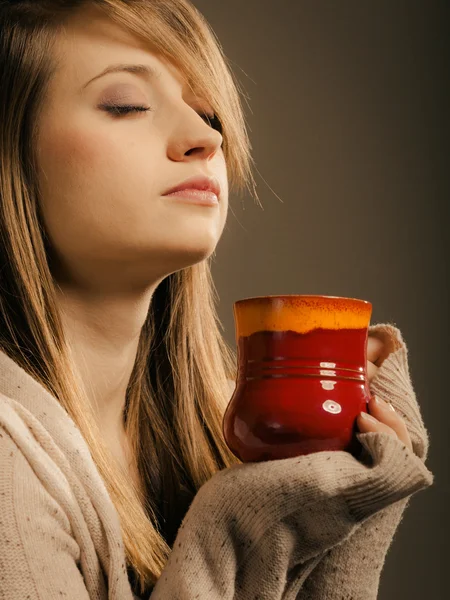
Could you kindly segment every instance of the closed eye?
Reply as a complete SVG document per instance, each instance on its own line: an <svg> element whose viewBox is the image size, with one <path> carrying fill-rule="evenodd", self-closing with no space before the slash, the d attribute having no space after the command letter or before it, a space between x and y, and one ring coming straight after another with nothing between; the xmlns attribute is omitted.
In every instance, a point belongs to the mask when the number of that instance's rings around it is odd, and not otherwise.
<svg viewBox="0 0 450 600"><path fill-rule="evenodd" d="M218 117L215 114L211 115L205 114L201 114L202 118L206 119L206 120L210 126L218 131L222 134L223 132L222 124Z"/></svg>
<svg viewBox="0 0 450 600"><path fill-rule="evenodd" d="M131 105L103 104L99 107L109 113L117 117L123 116L134 113L153 111L154 110L151 106ZM219 131L222 135L223 131L222 123L216 114L211 115L204 113L200 115L213 129Z"/></svg>
<svg viewBox="0 0 450 600"><path fill-rule="evenodd" d="M113 104L109 105L107 104L103 104L99 107L115 116L119 116L126 115L132 113L152 111L152 107L141 106L135 105L119 105Z"/></svg>

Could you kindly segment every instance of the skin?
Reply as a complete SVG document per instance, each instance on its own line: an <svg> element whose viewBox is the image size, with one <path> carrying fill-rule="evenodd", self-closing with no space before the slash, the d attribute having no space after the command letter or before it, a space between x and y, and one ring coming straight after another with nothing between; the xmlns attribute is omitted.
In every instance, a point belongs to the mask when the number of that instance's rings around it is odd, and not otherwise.
<svg viewBox="0 0 450 600"><path fill-rule="evenodd" d="M404 419L382 399L378 397L379 403L378 405L374 398L370 400L368 408L370 416L375 421L365 420L360 414L357 419L357 426L362 433L369 432L385 432L399 439L412 451L412 442ZM375 377L382 364L389 354L389 350L383 341L373 336L369 336L367 346L367 371L369 383Z"/></svg>
<svg viewBox="0 0 450 600"><path fill-rule="evenodd" d="M62 66L52 80L39 126L38 163L41 174L42 214L55 256L52 271L59 286L58 297L65 333L73 348L73 358L94 405L105 436L119 459L128 450L122 417L127 387L136 356L139 337L155 288L167 275L206 259L214 251L224 229L228 206L227 170L222 147L222 136L202 115L207 111L213 113L203 100L192 94L179 71L126 32L90 8L72 20L59 40L56 52ZM215 176L221 185L219 206L207 207L184 203L162 196L168 189L195 175ZM149 81L128 72L108 74L82 87L112 63L143 63L158 69L159 76ZM117 117L98 107L100 102L149 106L155 110Z"/></svg>
<svg viewBox="0 0 450 600"><path fill-rule="evenodd" d="M61 65L51 83L39 124L41 133L37 149L42 195L42 215L53 248L52 271L58 285L58 297L65 333L73 349L73 359L94 406L106 440L119 461L137 477L129 452L123 421L126 390L136 357L139 336L155 289L167 275L206 259L214 251L224 229L228 207L227 169L222 149L222 136L200 116L211 108L189 90L180 72L119 27L109 21L90 7L71 20L58 41L56 53ZM205 207L174 201L161 196L167 189L197 174L216 176L221 186L219 207ZM358 422L361 431L383 430L408 442L406 426L398 414L370 405L370 411L377 419L376 424ZM159 75L148 81L134 74L122 72L107 75L85 85L108 66L119 62L147 64L157 69ZM116 117L99 107L100 102L151 106L154 110ZM373 377L386 350L381 340L368 338L368 375Z"/></svg>

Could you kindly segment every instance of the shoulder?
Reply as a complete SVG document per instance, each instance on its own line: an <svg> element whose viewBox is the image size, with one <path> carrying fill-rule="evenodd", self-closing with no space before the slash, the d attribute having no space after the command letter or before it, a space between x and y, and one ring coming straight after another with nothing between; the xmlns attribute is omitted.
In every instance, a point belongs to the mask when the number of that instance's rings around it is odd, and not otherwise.
<svg viewBox="0 0 450 600"><path fill-rule="evenodd" d="M33 429L24 421L25 417L9 398L0 393L0 471L1 475L0 514L9 516L16 522L20 523L24 522L26 516L41 514L47 514L52 515L51 520L69 533L71 529L66 513L61 509L62 499L67 497L67 482L51 456L33 434ZM26 523L20 527L26 528Z"/></svg>
<svg viewBox="0 0 450 600"><path fill-rule="evenodd" d="M57 473L50 471L53 466L40 461L39 456L28 455L28 451L22 451L19 440L15 440L11 434L0 423L0 469L1 475L0 514L6 517L4 521L13 539L33 539L40 535L45 535L47 531L59 530L65 538L72 533L68 517L57 500ZM13 527L17 527L17 531L12 531Z"/></svg>
<svg viewBox="0 0 450 600"><path fill-rule="evenodd" d="M13 430L9 431L0 422L0 564L2 565L0 583L0 597L17 598L51 598L57 589L67 590L69 585L71 593L78 594L73 598L87 598L83 578L77 566L81 557L81 549L75 538L63 502L59 502L63 496L58 488L59 474L54 464L52 473L43 462L28 455L26 449L22 450L20 441Z"/></svg>

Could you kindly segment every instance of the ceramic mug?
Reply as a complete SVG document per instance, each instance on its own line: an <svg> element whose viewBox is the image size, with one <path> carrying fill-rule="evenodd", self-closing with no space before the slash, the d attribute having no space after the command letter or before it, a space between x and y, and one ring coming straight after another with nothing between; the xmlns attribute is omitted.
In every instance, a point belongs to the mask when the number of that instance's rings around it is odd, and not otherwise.
<svg viewBox="0 0 450 600"><path fill-rule="evenodd" d="M343 450L357 456L362 447L355 436L357 415L362 411L368 412L370 394L366 366L368 332L373 304L364 300L343 297L312 295L275 295L241 299L234 303L234 314L238 367L236 386L223 418L223 436L230 450L243 462L255 462L292 457L320 451Z"/></svg>

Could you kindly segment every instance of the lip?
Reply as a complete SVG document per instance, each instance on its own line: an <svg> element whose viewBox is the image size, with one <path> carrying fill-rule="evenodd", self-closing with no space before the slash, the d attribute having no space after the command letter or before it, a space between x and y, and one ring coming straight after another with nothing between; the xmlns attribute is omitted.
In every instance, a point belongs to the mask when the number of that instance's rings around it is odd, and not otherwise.
<svg viewBox="0 0 450 600"><path fill-rule="evenodd" d="M171 188L163 193L163 195L169 195L174 193L186 190L195 190L206 191L214 193L219 200L221 190L220 185L218 179L214 177L199 176L195 176L190 178Z"/></svg>

